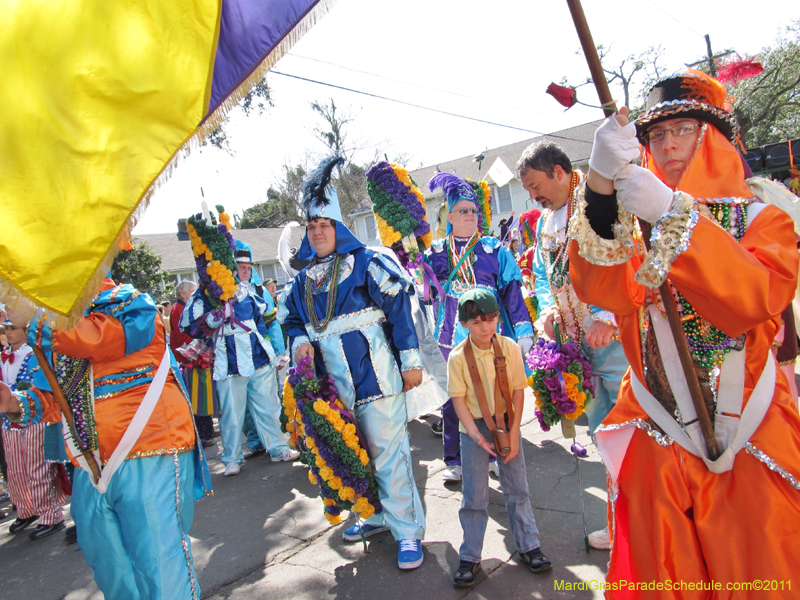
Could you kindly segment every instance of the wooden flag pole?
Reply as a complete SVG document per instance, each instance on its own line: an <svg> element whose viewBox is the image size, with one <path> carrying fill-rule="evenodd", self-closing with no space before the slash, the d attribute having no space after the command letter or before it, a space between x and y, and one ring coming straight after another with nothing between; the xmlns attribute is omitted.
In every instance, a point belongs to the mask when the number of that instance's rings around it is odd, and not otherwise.
<svg viewBox="0 0 800 600"><path fill-rule="evenodd" d="M42 348L38 343L33 345L33 352L46 379L51 388L53 395L60 409L64 416L71 433L77 439L75 432L72 413L69 405L65 397L55 374ZM93 452L88 452L83 454L91 471L95 483L99 482L101 473ZM40 332L43 326L44 320L44 315L39 322L38 327Z"/></svg>
<svg viewBox="0 0 800 600"><path fill-rule="evenodd" d="M708 455L711 460L716 460L720 454L713 428L706 408L698 378L687 342L683 334L683 330L675 301L668 282L665 281L659 289L671 331L673 335L692 400L704 438ZM618 111L611 96L607 81L581 5L580 0L566 0L596 89L606 118ZM645 243L649 250L651 225L643 220L639 221Z"/></svg>

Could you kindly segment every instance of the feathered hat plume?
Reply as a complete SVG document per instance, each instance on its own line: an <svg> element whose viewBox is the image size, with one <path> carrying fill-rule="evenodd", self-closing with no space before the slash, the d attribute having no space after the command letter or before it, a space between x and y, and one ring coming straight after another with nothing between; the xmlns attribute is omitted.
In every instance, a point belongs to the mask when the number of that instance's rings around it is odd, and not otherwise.
<svg viewBox="0 0 800 600"><path fill-rule="evenodd" d="M433 192L441 188L448 202L448 211L452 210L453 206L460 200L468 200L473 202L478 205L477 197L472 187L465 181L459 177L449 173L439 172L432 177L428 184L429 190Z"/></svg>
<svg viewBox="0 0 800 600"><path fill-rule="evenodd" d="M317 167L312 171L303 183L302 188L302 198L303 208L307 219L312 215L314 206L322 207L326 206L330 203L330 199L326 195L326 188L330 185L332 172L334 167L345 162L344 158L340 156L329 156L321 161Z"/></svg>

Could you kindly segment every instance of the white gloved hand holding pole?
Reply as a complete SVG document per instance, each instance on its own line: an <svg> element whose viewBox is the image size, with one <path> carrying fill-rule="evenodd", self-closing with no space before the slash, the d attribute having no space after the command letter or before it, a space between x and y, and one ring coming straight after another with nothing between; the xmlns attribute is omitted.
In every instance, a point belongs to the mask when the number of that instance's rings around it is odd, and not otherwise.
<svg viewBox="0 0 800 600"><path fill-rule="evenodd" d="M594 139L589 165L591 169L604 178L614 180L622 169L638 157L640 153L640 146L636 134L636 128L634 122L628 122L624 126L620 124L618 115L610 115L595 132ZM622 118L626 119L623 114Z"/></svg>
<svg viewBox="0 0 800 600"><path fill-rule="evenodd" d="M629 164L619 172L614 182L614 186L617 191L617 200L620 207L625 210L650 223L654 223L662 217L670 208L673 202L674 192L654 175L651 171L633 164Z"/></svg>

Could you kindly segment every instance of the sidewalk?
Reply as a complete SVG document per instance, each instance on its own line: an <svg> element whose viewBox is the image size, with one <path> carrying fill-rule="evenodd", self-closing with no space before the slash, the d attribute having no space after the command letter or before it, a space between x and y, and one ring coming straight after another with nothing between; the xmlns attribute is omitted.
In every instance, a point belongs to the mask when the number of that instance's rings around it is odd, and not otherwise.
<svg viewBox="0 0 800 600"><path fill-rule="evenodd" d="M425 505L427 524L424 565L413 571L401 572L396 565L397 546L389 532L370 538L366 555L362 543L345 544L340 533L348 525L330 526L322 514L322 505L301 464L272 463L263 453L249 460L238 477L223 478L218 449L209 452L215 495L196 503L192 535L193 552L203 599L300 599L407 600L410 595L441 598L603 598L600 591L556 591L554 582L604 581L608 551L585 552L575 459L557 427L544 434L533 416L534 399L528 389L522 431L533 509L542 538L542 549L554 564L551 572L535 575L517 563L498 481L491 477L490 518L485 540L481 576L473 590L453 589L450 578L458 565L460 485L442 483L441 439L433 435L425 421L413 421L409 424L416 481ZM32 543L24 531L12 537L7 531L14 513L0 524L0 562L3 596L23 600L93 600L101 598L78 546L66 546L62 533ZM579 460L589 533L605 525L606 508L605 471L594 448L589 445L586 425L578 424L578 440L589 448L589 458Z"/></svg>

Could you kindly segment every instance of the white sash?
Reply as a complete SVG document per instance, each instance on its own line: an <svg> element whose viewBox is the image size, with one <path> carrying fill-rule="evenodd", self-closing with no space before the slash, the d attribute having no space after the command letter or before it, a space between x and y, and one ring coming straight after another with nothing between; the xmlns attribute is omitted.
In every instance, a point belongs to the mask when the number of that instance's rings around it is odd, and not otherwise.
<svg viewBox="0 0 800 600"><path fill-rule="evenodd" d="M732 469L735 457L759 426L764 417L774 395L776 371L773 355L768 351L765 366L746 406L742 412L744 389L745 357L746 348L740 351L731 351L726 357L722 365L715 418L715 436L722 454L715 462L709 459L696 413L682 368L675 343L667 322L655 307L651 305L650 313L667 378L684 421L692 423L684 430L637 378L631 370L631 386L639 404L663 431L686 450L702 459L712 473L721 473Z"/></svg>
<svg viewBox="0 0 800 600"><path fill-rule="evenodd" d="M167 346L155 376L148 387L143 399L120 441L105 466L102 467L100 481L95 483L87 461L75 444L65 420L62 414L64 437L69 451L83 469L89 473L91 483L99 493L104 494L114 474L121 465L139 438L149 419L161 395L170 368L169 347ZM92 413L94 414L94 380L93 371L89 374L92 379L91 390ZM102 465L99 450L94 450L93 454L98 465Z"/></svg>
<svg viewBox="0 0 800 600"><path fill-rule="evenodd" d="M743 412L746 347L740 351L730 351L722 364L715 420L715 436L722 455L715 461L709 460L703 436L698 422L694 422L684 430L637 378L635 372L631 368L631 388L639 404L667 435L689 452L702 459L710 471L717 474L731 470L736 456L760 425L770 405L775 392L776 370L775 359L768 350L764 369ZM697 418L669 324L654 306L649 306L651 319L669 383L685 423ZM595 434L599 449L614 486L636 425L631 423L619 428L612 426L606 429L601 426ZM748 228L767 205L760 203L749 204L747 224Z"/></svg>

